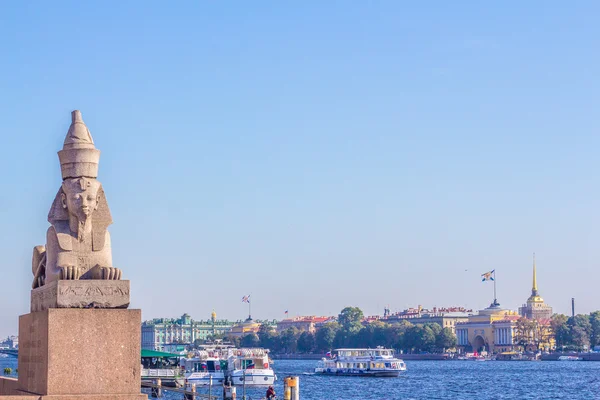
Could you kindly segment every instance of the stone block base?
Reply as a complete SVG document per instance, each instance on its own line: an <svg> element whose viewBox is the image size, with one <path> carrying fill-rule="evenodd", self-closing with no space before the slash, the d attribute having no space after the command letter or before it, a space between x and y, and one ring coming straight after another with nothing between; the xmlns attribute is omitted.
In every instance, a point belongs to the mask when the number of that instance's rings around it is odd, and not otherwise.
<svg viewBox="0 0 600 400"><path fill-rule="evenodd" d="M130 301L130 282L126 280L121 281L107 280L58 280L47 284L31 291L31 312L36 312L45 310L51 308L128 308Z"/></svg>
<svg viewBox="0 0 600 400"><path fill-rule="evenodd" d="M103 395L57 395L41 396L39 400L147 400L148 396L144 394L130 395L108 394ZM1 398L0 396L0 400L4 400Z"/></svg>
<svg viewBox="0 0 600 400"><path fill-rule="evenodd" d="M141 310L97 309L70 309L52 308L44 311L27 314L19 318L19 341L20 347L18 356L19 374L19 390L27 394L45 396L42 398L68 399L65 395L80 395L72 398L97 399L138 399L141 391L140 365L141 317ZM127 394L131 397L116 397Z"/></svg>
<svg viewBox="0 0 600 400"><path fill-rule="evenodd" d="M51 395L47 396L31 395L23 394L25 395L14 395L4 396L0 395L0 400L146 400L148 399L147 395L142 394L136 395L113 395L111 394L101 395Z"/></svg>
<svg viewBox="0 0 600 400"><path fill-rule="evenodd" d="M14 378L0 377L0 395L0 399L4 399L4 397L9 396L19 395L18 388L18 380Z"/></svg>

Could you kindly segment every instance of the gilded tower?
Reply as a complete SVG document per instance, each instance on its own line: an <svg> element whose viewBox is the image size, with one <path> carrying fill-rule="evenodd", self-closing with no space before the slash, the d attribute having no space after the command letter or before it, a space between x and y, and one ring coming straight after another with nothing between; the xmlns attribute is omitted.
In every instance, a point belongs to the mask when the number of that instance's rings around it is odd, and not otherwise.
<svg viewBox="0 0 600 400"><path fill-rule="evenodd" d="M543 298L539 294L537 283L536 262L534 253L533 258L533 278L531 295L523 306L519 308L519 314L524 317L530 319L542 320L545 319L550 319L552 315L552 307L544 303Z"/></svg>

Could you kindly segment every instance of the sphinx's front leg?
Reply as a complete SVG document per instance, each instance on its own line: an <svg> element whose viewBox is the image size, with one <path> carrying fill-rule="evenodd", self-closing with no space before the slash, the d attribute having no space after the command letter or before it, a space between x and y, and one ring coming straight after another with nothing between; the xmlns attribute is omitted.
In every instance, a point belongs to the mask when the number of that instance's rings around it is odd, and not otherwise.
<svg viewBox="0 0 600 400"><path fill-rule="evenodd" d="M88 274L90 279L105 280L120 280L122 273L120 269L112 267L105 267L100 265L96 265L95 267L90 270Z"/></svg>
<svg viewBox="0 0 600 400"><path fill-rule="evenodd" d="M120 269L112 267L103 267L101 268L102 272L102 278L100 279L109 280L120 280L121 278L122 272Z"/></svg>
<svg viewBox="0 0 600 400"><path fill-rule="evenodd" d="M60 279L63 280L79 280L81 275L81 269L77 266L70 265L66 266L60 266L58 267L60 271Z"/></svg>

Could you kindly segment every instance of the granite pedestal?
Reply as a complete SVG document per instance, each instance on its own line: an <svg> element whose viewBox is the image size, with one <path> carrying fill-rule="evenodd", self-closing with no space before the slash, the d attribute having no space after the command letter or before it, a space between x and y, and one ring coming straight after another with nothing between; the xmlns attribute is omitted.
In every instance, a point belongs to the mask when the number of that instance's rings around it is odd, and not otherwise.
<svg viewBox="0 0 600 400"><path fill-rule="evenodd" d="M31 291L31 312L36 312L45 310L51 308L105 308L109 309L122 308L128 308L130 300L130 282L126 280L59 280L47 284Z"/></svg>
<svg viewBox="0 0 600 400"><path fill-rule="evenodd" d="M35 312L21 316L19 320L19 390L24 394L36 394L47 400L78 399L120 399L147 399L146 395L140 394L141 381L140 374L141 311L121 309L68 309L51 308L40 312Z"/></svg>

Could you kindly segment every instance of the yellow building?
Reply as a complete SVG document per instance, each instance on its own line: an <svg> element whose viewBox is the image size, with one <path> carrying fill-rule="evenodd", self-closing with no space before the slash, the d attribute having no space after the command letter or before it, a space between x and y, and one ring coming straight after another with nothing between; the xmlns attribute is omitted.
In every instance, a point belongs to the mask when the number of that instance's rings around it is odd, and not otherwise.
<svg viewBox="0 0 600 400"><path fill-rule="evenodd" d="M479 311L476 315L469 316L468 321L456 324L456 332L459 348L466 352L474 351L481 352L498 352L512 350L513 346L514 329L515 323L519 318L518 314L514 311L501 308L499 304L495 301L489 307Z"/></svg>
<svg viewBox="0 0 600 400"><path fill-rule="evenodd" d="M229 335L233 336L242 337L248 334L252 333L256 333L260 330L261 323L255 321L250 317L243 322L232 327L231 332L230 330Z"/></svg>
<svg viewBox="0 0 600 400"><path fill-rule="evenodd" d="M517 350L525 350L532 351L552 349L555 345L553 335L550 328L550 319L552 315L552 307L546 304L538 292L535 258L534 254L533 267L533 278L531 294L526 304L519 308L518 315L515 311L502 309L496 301L476 315L469 317L468 322L456 324L456 332L459 348L465 351L485 351L495 353Z"/></svg>

